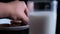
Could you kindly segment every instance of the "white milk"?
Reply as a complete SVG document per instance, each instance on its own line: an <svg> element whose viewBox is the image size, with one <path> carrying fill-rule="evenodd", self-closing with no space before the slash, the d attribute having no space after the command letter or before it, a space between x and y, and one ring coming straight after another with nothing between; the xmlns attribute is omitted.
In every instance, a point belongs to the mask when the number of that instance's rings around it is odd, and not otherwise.
<svg viewBox="0 0 60 34"><path fill-rule="evenodd" d="M53 10L52 11L48 11L38 12L39 11L35 12L31 12L29 13L30 19L30 34L55 34L56 30L56 24L57 12L57 1L53 1L52 4L52 8ZM41 22L40 20L42 19L39 17L43 16L45 18L46 16L46 22Z"/></svg>

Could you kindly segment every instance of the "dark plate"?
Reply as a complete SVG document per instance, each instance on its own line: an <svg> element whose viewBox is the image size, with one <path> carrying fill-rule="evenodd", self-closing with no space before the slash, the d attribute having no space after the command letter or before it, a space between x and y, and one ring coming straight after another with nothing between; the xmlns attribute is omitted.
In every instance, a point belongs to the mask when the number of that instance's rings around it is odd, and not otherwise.
<svg viewBox="0 0 60 34"><path fill-rule="evenodd" d="M23 30L29 28L29 25L24 25L26 26L18 26L6 27L0 27L0 30Z"/></svg>

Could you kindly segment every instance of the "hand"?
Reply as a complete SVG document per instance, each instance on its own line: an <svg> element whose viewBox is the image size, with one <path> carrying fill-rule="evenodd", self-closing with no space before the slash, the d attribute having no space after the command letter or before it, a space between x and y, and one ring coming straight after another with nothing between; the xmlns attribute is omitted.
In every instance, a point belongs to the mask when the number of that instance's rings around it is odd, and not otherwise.
<svg viewBox="0 0 60 34"><path fill-rule="evenodd" d="M16 2L4 3L0 3L0 18L7 18L7 17L12 19L13 20L18 20L22 19L23 21L28 23L29 22L28 13L28 9L25 3L26 2L20 1L22 2L18 1L20 2Z"/></svg>

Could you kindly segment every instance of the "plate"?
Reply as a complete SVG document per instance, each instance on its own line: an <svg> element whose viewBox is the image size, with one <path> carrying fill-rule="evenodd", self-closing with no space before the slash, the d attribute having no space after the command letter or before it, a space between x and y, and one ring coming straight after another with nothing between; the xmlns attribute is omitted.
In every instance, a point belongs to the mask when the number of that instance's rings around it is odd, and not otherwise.
<svg viewBox="0 0 60 34"><path fill-rule="evenodd" d="M8 27L0 27L0 30L23 30L29 28L29 25L24 25L26 26L20 26Z"/></svg>

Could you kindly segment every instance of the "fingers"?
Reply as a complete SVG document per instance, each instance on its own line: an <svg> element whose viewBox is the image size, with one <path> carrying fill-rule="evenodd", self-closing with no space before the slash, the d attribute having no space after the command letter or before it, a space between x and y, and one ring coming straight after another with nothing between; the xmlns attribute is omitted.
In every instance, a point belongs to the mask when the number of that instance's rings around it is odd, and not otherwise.
<svg viewBox="0 0 60 34"><path fill-rule="evenodd" d="M12 16L13 20L16 20L17 18L16 13L14 14L11 13L11 18Z"/></svg>
<svg viewBox="0 0 60 34"><path fill-rule="evenodd" d="M18 10L18 12L22 11L21 12L19 16L20 17L21 17L24 22L28 23L29 22L28 13L28 9L25 3L23 3L24 5L24 11ZM19 8L19 7L18 6L18 8ZM23 7L22 6L22 8L23 8Z"/></svg>
<svg viewBox="0 0 60 34"><path fill-rule="evenodd" d="M21 16L22 20L26 23L30 22L29 21L29 19L24 12L23 14L22 12Z"/></svg>
<svg viewBox="0 0 60 34"><path fill-rule="evenodd" d="M25 9L23 14L22 12L22 18L24 21L28 23L29 21L28 13L28 9L25 5Z"/></svg>
<svg viewBox="0 0 60 34"><path fill-rule="evenodd" d="M28 8L26 7L24 12L28 18Z"/></svg>

